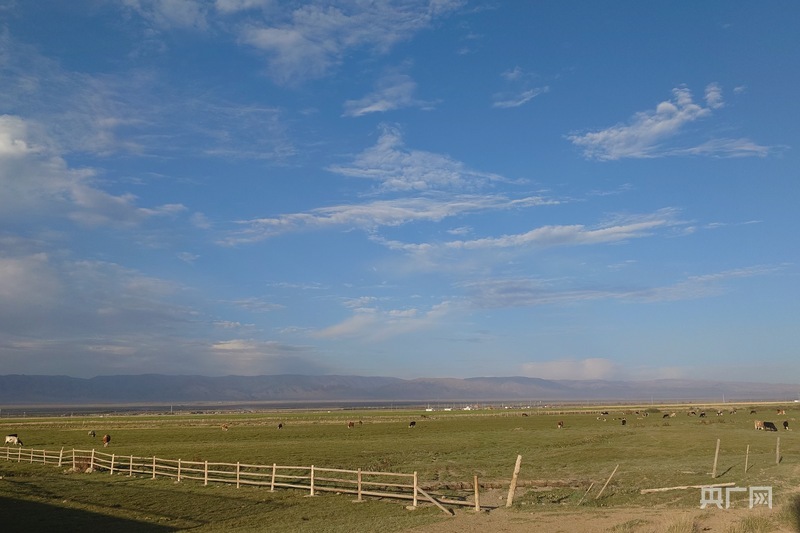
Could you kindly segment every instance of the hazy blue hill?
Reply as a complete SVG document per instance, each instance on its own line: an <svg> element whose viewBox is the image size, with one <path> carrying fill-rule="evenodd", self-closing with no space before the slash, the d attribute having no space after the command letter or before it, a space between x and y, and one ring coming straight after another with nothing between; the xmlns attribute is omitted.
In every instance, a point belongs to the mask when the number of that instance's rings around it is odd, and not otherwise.
<svg viewBox="0 0 800 533"><path fill-rule="evenodd" d="M146 374L134 375L100 376L86 379L63 376L23 375L0 375L0 406L35 404L95 404L201 402L345 402L394 401L419 402L544 401L705 401L709 402L770 400L791 401L798 398L799 385L793 384L738 383L713 381L668 379L645 381L555 380L521 377L421 378L409 380L387 377L278 375L256 376L226 376L220 377Z"/></svg>

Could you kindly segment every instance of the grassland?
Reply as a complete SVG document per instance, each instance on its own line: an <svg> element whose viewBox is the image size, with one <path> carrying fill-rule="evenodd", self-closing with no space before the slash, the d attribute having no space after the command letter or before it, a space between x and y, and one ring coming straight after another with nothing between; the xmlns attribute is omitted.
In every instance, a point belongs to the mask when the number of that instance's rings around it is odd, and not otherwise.
<svg viewBox="0 0 800 533"><path fill-rule="evenodd" d="M737 487L772 486L775 505L787 509L800 483L800 437L793 431L755 432L752 420L788 421L792 428L800 411L797 405L725 405L722 416L716 416L717 406L693 406L707 417L688 416L688 406L601 406L463 411L339 410L149 414L0 419L0 432L19 434L26 446L51 450L100 448L99 435L112 434L111 451L120 455L257 464L314 465L322 467L417 473L423 489L456 498L470 496L474 475L482 485L482 503L503 507L517 454L523 457L513 512L522 516L534 512L621 513L626 509L686 510L699 508L700 489L641 494L641 489L734 482ZM404 531L449 519L431 505L410 513L400 501L370 501L355 506L347 495L326 494L312 499L292 490L271 492L260 488L227 486L137 477L66 473L60 468L0 461L0 520L7 524L23 519L29 532L32 516L43 521L45 532L49 516L60 522L105 521L122 531L224 530L253 531ZM791 532L791 510L766 518ZM711 477L717 438L721 441L716 480ZM619 468L599 499L597 495L617 464ZM736 493L738 507L747 506L747 493ZM745 451L749 445L748 469L745 473ZM347 420L362 422L348 430ZM780 461L775 459L780 437ZM410 430L410 419L418 423Z"/></svg>

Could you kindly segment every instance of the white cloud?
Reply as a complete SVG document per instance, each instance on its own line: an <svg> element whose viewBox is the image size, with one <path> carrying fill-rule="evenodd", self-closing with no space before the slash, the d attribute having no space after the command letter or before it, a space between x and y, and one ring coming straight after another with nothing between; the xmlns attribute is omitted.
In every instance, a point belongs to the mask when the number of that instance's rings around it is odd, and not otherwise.
<svg viewBox="0 0 800 533"><path fill-rule="evenodd" d="M402 250L413 253L432 253L447 250L486 250L506 248L539 248L557 246L569 246L592 245L624 242L631 239L651 236L658 230L685 226L686 223L677 218L678 211L671 209L662 209L650 214L620 216L593 227L577 225L544 226L522 233L468 240L458 240L435 243L414 244L395 241L383 241L383 244L393 249Z"/></svg>
<svg viewBox="0 0 800 533"><path fill-rule="evenodd" d="M48 255L44 253L37 253L28 255L9 257L0 257L0 303L0 316L25 316L58 305L63 293L63 284L52 264Z"/></svg>
<svg viewBox="0 0 800 533"><path fill-rule="evenodd" d="M710 116L712 111L723 107L722 91L717 84L710 84L706 89L706 108L694 103L691 92L686 88L674 88L672 100L659 103L654 111L636 113L628 124L614 126L604 130L582 134L574 134L567 137L571 142L582 149L587 158L602 160L615 160L625 158L647 158L686 154L705 155L714 155L722 157L761 155L766 155L767 148L743 141L719 140L713 139L698 146L681 147L670 144L680 137L687 125Z"/></svg>
<svg viewBox="0 0 800 533"><path fill-rule="evenodd" d="M102 190L94 183L95 173L92 169L70 169L60 153L56 149L58 144L38 128L18 117L3 115L0 119L0 187L4 191L0 198L0 218L16 214L27 217L46 216L66 217L87 226L108 225L135 226L153 217L174 216L183 212L186 208L179 204L167 204L152 208L136 207L136 197L128 193L113 195Z"/></svg>
<svg viewBox="0 0 800 533"><path fill-rule="evenodd" d="M160 29L183 28L191 28L201 30L207 28L207 4L196 0L124 0L124 4L138 13L156 27Z"/></svg>
<svg viewBox="0 0 800 533"><path fill-rule="evenodd" d="M549 87L545 86L539 88L529 89L517 94L510 95L506 93L496 94L492 106L496 108L511 108L520 107L534 98L549 91Z"/></svg>
<svg viewBox="0 0 800 533"><path fill-rule="evenodd" d="M258 8L265 9L276 4L276 0L215 0L215 8L220 12L226 14L255 9Z"/></svg>
<svg viewBox="0 0 800 533"><path fill-rule="evenodd" d="M457 195L445 197L417 197L368 202L363 204L342 205L315 209L308 212L282 215L275 217L254 219L240 222L244 229L232 231L221 242L225 244L240 244L256 242L287 233L298 231L320 230L340 226L372 231L383 226L399 226L407 223L424 221L437 222L449 217L481 212L506 210L557 204L558 201L536 196L513 199L500 195Z"/></svg>
<svg viewBox="0 0 800 533"><path fill-rule="evenodd" d="M384 125L380 136L376 145L359 154L350 166L330 166L328 170L345 176L366 178L378 181L382 190L387 191L469 190L484 188L494 181L508 181L500 175L472 170L461 162L439 154L415 150L406 150L400 131L396 128Z"/></svg>
<svg viewBox="0 0 800 533"><path fill-rule="evenodd" d="M443 302L426 311L422 311L416 308L383 310L376 308L360 307L353 309L353 314L348 318L337 324L317 331L312 335L319 338L354 338L372 342L380 341L393 337L432 327L453 311L453 306L448 302Z"/></svg>
<svg viewBox="0 0 800 533"><path fill-rule="evenodd" d="M264 341L249 339L234 339L212 343L210 357L217 362L209 361L209 365L223 367L227 374L250 375L283 374L300 374L311 375L327 373L329 367L316 361L307 347L288 345L273 341Z"/></svg>
<svg viewBox="0 0 800 533"><path fill-rule="evenodd" d="M587 358L585 359L573 360L569 359L526 363L522 365L522 372L524 376L544 379L563 380L596 380L619 379L620 375L618 366L613 361L603 358Z"/></svg>
<svg viewBox="0 0 800 533"><path fill-rule="evenodd" d="M429 27L437 17L444 16L464 3L456 0L430 2L415 0L408 2L372 2L368 3L347 0L332 4L316 2L300 7L286 14L283 20L268 26L250 25L243 30L240 37L243 42L262 51L267 55L270 73L277 83L294 83L323 76L333 67L342 62L345 55L351 51L366 48L378 53L385 53L398 42L408 39L414 34Z"/></svg>
<svg viewBox="0 0 800 533"><path fill-rule="evenodd" d="M616 300L622 302L639 302L650 303L699 299L716 296L726 292L725 283L732 280L760 276L771 275L781 271L781 267L750 267L705 275L688 277L671 285L659 286L647 288L636 287L596 288L575 288L573 279L549 280L530 278L489 279L461 284L473 306L488 309L579 303L600 300Z"/></svg>
<svg viewBox="0 0 800 533"><path fill-rule="evenodd" d="M705 98L707 106L712 109L718 109L724 106L721 87L716 83L712 83L707 86L705 92Z"/></svg>
<svg viewBox="0 0 800 533"><path fill-rule="evenodd" d="M444 244L447 248L464 249L501 248L528 246L540 246L587 245L626 241L633 238L640 238L652 235L653 230L677 224L674 218L674 210L662 210L653 214L631 217L622 223L591 228L580 225L556 226L544 226L522 234L507 235L466 241L451 241Z"/></svg>
<svg viewBox="0 0 800 533"><path fill-rule="evenodd" d="M416 100L413 96L417 86L411 77L405 74L394 73L384 77L378 82L374 92L358 100L349 100L345 102L343 116L358 117L371 113L392 111L398 109L412 107L430 107L432 103Z"/></svg>

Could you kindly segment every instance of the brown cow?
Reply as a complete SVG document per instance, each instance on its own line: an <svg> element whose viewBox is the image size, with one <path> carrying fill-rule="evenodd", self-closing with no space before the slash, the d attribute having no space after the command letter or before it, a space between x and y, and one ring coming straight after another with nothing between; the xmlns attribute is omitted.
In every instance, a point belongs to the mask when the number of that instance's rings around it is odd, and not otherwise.
<svg viewBox="0 0 800 533"><path fill-rule="evenodd" d="M754 428L757 430L764 430L764 422L759 420L755 420L757 421L754 421Z"/></svg>
<svg viewBox="0 0 800 533"><path fill-rule="evenodd" d="M111 440L111 438L109 434L105 434L102 439L102 440L104 447L107 447L109 444Z"/></svg>
<svg viewBox="0 0 800 533"><path fill-rule="evenodd" d="M559 421L557 424L558 429L562 429L564 425L563 421Z"/></svg>
<svg viewBox="0 0 800 533"><path fill-rule="evenodd" d="M347 425L348 429L351 429L355 427L355 423L352 421L348 421Z"/></svg>

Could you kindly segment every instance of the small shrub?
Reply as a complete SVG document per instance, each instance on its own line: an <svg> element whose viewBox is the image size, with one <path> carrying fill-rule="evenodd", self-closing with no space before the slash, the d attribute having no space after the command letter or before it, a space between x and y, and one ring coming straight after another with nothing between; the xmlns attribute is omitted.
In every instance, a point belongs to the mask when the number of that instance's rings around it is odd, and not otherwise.
<svg viewBox="0 0 800 533"><path fill-rule="evenodd" d="M774 531L775 527L771 519L762 515L748 515L728 530L728 533L768 533Z"/></svg>
<svg viewBox="0 0 800 533"><path fill-rule="evenodd" d="M664 533L696 533L700 530L693 517L687 516L683 516L672 522L671 522L663 529Z"/></svg>
<svg viewBox="0 0 800 533"><path fill-rule="evenodd" d="M791 528L795 531L800 532L800 495L796 495L791 497L788 503L784 507L781 514L781 518L785 521L789 523Z"/></svg>

